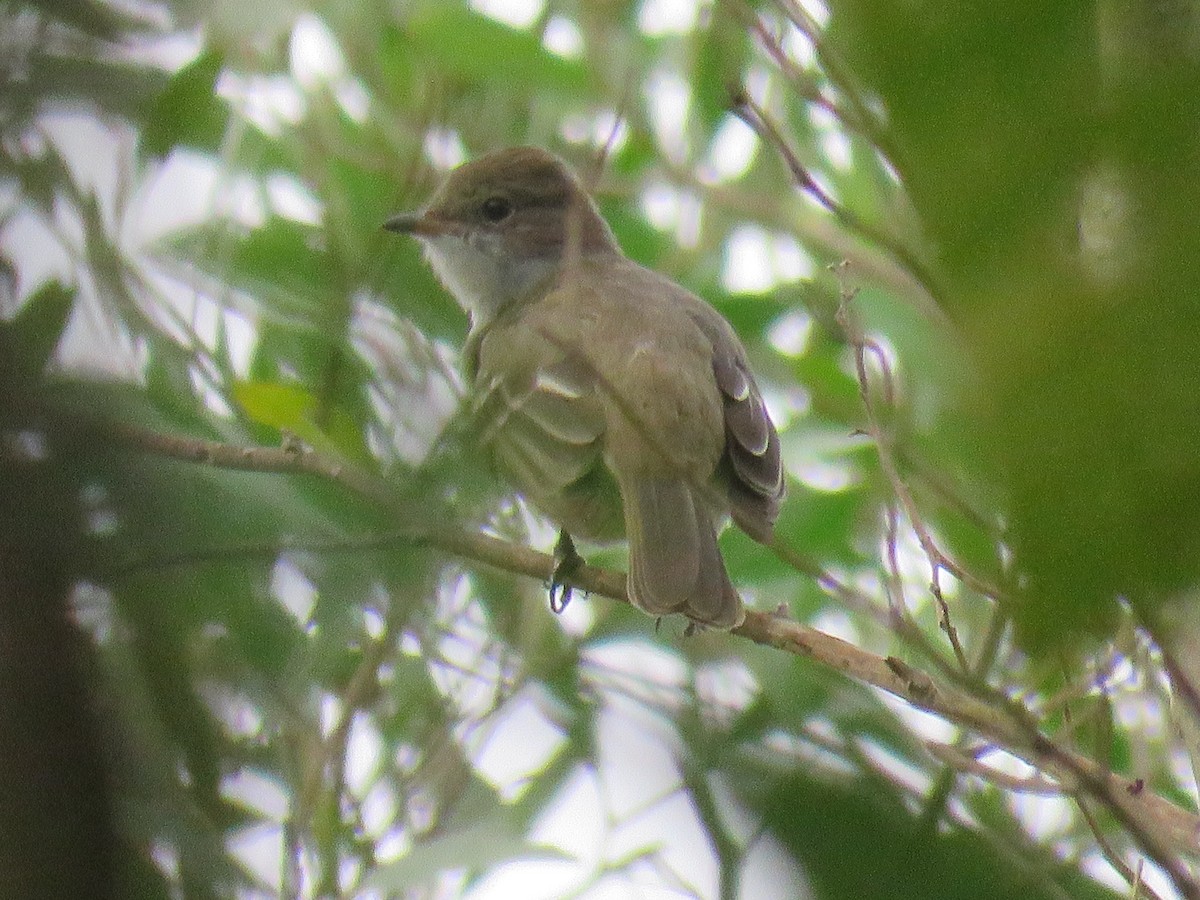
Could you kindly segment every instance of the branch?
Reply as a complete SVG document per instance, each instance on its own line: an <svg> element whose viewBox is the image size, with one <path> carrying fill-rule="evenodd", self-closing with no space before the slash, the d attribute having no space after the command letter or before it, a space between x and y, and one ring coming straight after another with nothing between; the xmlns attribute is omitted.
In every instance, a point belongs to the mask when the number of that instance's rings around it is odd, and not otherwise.
<svg viewBox="0 0 1200 900"><path fill-rule="evenodd" d="M341 484L366 499L382 503L394 496L384 481L347 463L327 458L298 441L286 438L280 447L242 446L202 439L160 433L137 425L107 420L89 423L118 444L164 457L231 470L315 475Z"/></svg>
<svg viewBox="0 0 1200 900"><path fill-rule="evenodd" d="M1142 793L1142 786L1136 782L1126 785L1126 791L1114 789L1112 774L1107 768L1058 746L1043 734L1027 709L968 674L960 677L950 672L952 681L976 697L990 698L989 709L1008 712L1007 723L1015 726L1038 756L1037 761L1015 749L1023 738L1014 732L1001 740L1017 755L1064 783L1073 795L1090 794L1107 808L1152 859L1167 871L1183 896L1200 899L1200 887L1177 857L1175 849L1159 827L1140 818L1138 812L1125 803L1129 792ZM868 433L876 447L882 469L907 516L932 567L931 592L938 606L941 630L947 634L963 674L971 671L940 588L939 573L943 568L981 595L996 599L1000 596L998 589L977 578L946 555L934 541L894 460L890 442L880 423L871 394L866 360L868 353L874 356L882 374L885 402L891 403L894 389L888 360L882 350L867 338L849 306L856 292L843 281L837 318L854 349L860 393L866 412ZM1195 852L1197 834L1190 836L1191 852ZM988 733L976 727L980 735Z"/></svg>
<svg viewBox="0 0 1200 900"><path fill-rule="evenodd" d="M730 633L818 663L898 697L912 705L968 729L1041 770L1071 793L1086 791L1101 801L1138 841L1148 856L1170 873L1186 897L1200 898L1176 855L1200 853L1200 818L1147 791L1141 782L1117 776L1094 761L1057 745L1040 732L1027 709L1000 694L982 696L978 685L938 683L931 675L897 658L877 656L840 639L777 615L748 610L744 623ZM155 433L132 425L107 426L106 431L124 444L164 456L224 468L319 476L336 482L368 500L394 509L401 501L385 481L340 463L330 462L309 449L242 447ZM440 526L408 529L372 539L422 544L509 572L548 581L556 563L552 556L478 532ZM628 603L625 574L584 564L567 579L573 588Z"/></svg>
<svg viewBox="0 0 1200 900"><path fill-rule="evenodd" d="M1161 900L1158 894L1141 880L1141 859L1136 870L1128 865L1106 837L1100 824L1088 807L1088 802L1082 796L1075 799L1082 815L1104 857L1111 867L1130 885L1132 892L1130 896L1135 899L1144 896L1149 900Z"/></svg>
<svg viewBox="0 0 1200 900"><path fill-rule="evenodd" d="M1048 796L1061 796L1064 792L1062 786L1053 780L1040 776L1020 777L999 770L980 761L975 753L966 751L956 746L936 741L926 741L926 747L933 756L962 774L976 776L1008 791ZM980 753L991 748L984 746Z"/></svg>

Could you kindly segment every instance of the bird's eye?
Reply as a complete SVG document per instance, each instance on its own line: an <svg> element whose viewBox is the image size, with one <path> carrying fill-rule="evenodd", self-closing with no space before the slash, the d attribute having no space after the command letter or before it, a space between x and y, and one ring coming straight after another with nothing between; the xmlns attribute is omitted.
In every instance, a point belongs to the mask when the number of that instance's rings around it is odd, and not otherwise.
<svg viewBox="0 0 1200 900"><path fill-rule="evenodd" d="M508 217L512 213L513 209L511 202L503 197L493 196L484 200L480 209L483 216L488 222L497 223Z"/></svg>

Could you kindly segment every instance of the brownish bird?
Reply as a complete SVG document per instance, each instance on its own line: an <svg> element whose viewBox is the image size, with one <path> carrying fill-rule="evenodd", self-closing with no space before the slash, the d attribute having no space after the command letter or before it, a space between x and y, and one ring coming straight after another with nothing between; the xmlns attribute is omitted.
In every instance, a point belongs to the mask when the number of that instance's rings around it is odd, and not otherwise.
<svg viewBox="0 0 1200 900"><path fill-rule="evenodd" d="M518 147L489 154L454 170L422 211L390 218L385 227L418 238L437 277L470 315L471 330L464 352L482 439L503 476L562 530L555 581L579 563L570 536L605 542L625 537L629 544L628 594L636 606L655 617L678 612L701 624L727 630L744 621L743 602L729 579L717 542L717 528L729 515L749 536L767 544L785 492L779 440L734 329L714 308L663 276L627 258L583 186L561 160L540 148Z"/></svg>

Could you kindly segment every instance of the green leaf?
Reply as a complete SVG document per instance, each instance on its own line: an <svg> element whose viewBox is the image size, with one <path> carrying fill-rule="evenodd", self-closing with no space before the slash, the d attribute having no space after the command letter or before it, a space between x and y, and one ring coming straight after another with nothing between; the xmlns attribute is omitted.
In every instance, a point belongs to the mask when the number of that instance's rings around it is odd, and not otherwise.
<svg viewBox="0 0 1200 900"><path fill-rule="evenodd" d="M215 93L215 84L223 66L223 55L210 49L176 72L155 101L141 131L141 147L150 156L164 156L177 145L184 145L215 152L219 147L227 126L229 115L228 109Z"/></svg>
<svg viewBox="0 0 1200 900"><path fill-rule="evenodd" d="M0 147L0 158L4 164L4 176L15 175L19 181L23 200L30 205L34 205L48 218L52 218L56 201L64 186L72 184L71 168L53 144L48 144L42 153L34 155L16 154L11 157Z"/></svg>
<svg viewBox="0 0 1200 900"><path fill-rule="evenodd" d="M299 385L262 382L240 382L233 387L233 396L253 421L276 430L291 432L315 449L330 450L362 459L370 458L361 436L361 430L351 417L337 406L322 411L321 401L314 393ZM326 420L323 427L316 421L318 414Z"/></svg>
<svg viewBox="0 0 1200 900"><path fill-rule="evenodd" d="M846 423L848 432L852 427L859 427L864 415L858 382L840 365L835 348L826 347L825 352L816 348L792 361L791 368L797 381L808 389L812 402L812 413L835 422Z"/></svg>
<svg viewBox="0 0 1200 900"><path fill-rule="evenodd" d="M234 396L251 418L259 423L278 430L288 429L299 434L299 429L312 427L309 417L317 405L316 397L309 391L298 385L255 382L241 382L234 387Z"/></svg>
<svg viewBox="0 0 1200 900"><path fill-rule="evenodd" d="M693 66L691 79L694 105L707 134L711 135L730 108L731 90L740 84L752 44L747 30L729 16L723 4L716 4L713 10L713 23L704 34Z"/></svg>
<svg viewBox="0 0 1200 900"><path fill-rule="evenodd" d="M634 213L627 204L617 204L601 200L600 205L602 213L616 235L624 253L641 264L653 268L658 261L673 248L673 243L668 236L649 225L643 217Z"/></svg>
<svg viewBox="0 0 1200 900"><path fill-rule="evenodd" d="M23 83L36 91L21 100L40 98L53 104L71 104L92 103L106 114L124 117L135 123L141 122L148 104L161 91L168 78L158 69L119 59L107 59L83 56L43 53L34 56Z"/></svg>
<svg viewBox="0 0 1200 900"><path fill-rule="evenodd" d="M395 310L410 320L425 334L431 338L442 338L461 346L465 338L467 322L463 313L452 297L437 281L430 268L420 257L420 252L414 241L400 241L398 246L386 237L377 250L383 256L380 273L377 280L377 289Z"/></svg>
<svg viewBox="0 0 1200 900"><path fill-rule="evenodd" d="M928 900L957 900L968 897L984 900L1032 900L1062 896L1064 888L1055 881L1074 883L1070 897L1111 898L1117 896L1093 883L1078 884L1070 868L1055 862L1049 848L1020 866L981 836L957 829L946 833L925 827L890 798L886 803L865 784L825 784L800 773L781 778L745 772L736 775L749 804L762 814L765 827L801 860L815 895L827 900L879 900L921 898Z"/></svg>
<svg viewBox="0 0 1200 900"><path fill-rule="evenodd" d="M381 30L377 50L377 59L380 72L380 90L391 100L401 104L405 101L419 77L415 63L408 49L408 40L404 32L394 22L390 22Z"/></svg>
<svg viewBox="0 0 1200 900"><path fill-rule="evenodd" d="M376 170L336 156L328 161L326 220L328 232L335 245L334 252L342 257L344 268L350 271L374 274L390 264L392 254L407 241L382 231L381 224L397 211L397 190ZM371 139L367 134L345 134L346 141L357 138L361 144Z"/></svg>
<svg viewBox="0 0 1200 900"><path fill-rule="evenodd" d="M76 291L55 280L43 285L27 299L14 320L0 323L0 370L10 377L36 378L44 369L60 340L74 305Z"/></svg>
<svg viewBox="0 0 1200 900"><path fill-rule="evenodd" d="M276 320L325 333L332 302L338 295L332 275L336 269L320 232L309 226L279 217L271 217L263 226L243 235L237 234L229 221L218 221L174 234L162 243L163 250L178 261L207 274L220 284L242 291L253 299L257 310Z"/></svg>
<svg viewBox="0 0 1200 900"><path fill-rule="evenodd" d="M860 486L837 491L816 490L795 479L788 481L789 495L782 508L776 530L779 537L819 559L848 563L856 558L852 542L847 539L863 524L864 506L870 495Z"/></svg>
<svg viewBox="0 0 1200 900"><path fill-rule="evenodd" d="M417 845L404 857L396 862L380 866L365 879L362 888L382 891L390 895L402 892L407 888L426 883L446 870L461 869L476 871L514 857L531 860L566 860L572 858L558 850L530 844L514 821L514 817L501 808L492 807L492 811L469 825L444 833L430 841Z"/></svg>
<svg viewBox="0 0 1200 900"><path fill-rule="evenodd" d="M409 22L407 36L412 51L421 56L438 71L462 81L489 84L501 77L510 88L542 89L584 98L588 85L587 71L581 64L558 57L547 51L533 32L516 30L451 3L424 5Z"/></svg>

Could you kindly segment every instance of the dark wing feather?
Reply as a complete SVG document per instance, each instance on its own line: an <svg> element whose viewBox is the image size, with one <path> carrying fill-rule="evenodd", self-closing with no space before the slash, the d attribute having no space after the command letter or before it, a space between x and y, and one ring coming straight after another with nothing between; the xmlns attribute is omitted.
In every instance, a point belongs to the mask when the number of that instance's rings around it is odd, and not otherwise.
<svg viewBox="0 0 1200 900"><path fill-rule="evenodd" d="M768 414L760 392L740 354L720 340L714 347L713 369L716 382L722 397L726 436L726 458L730 477L729 494L734 519L749 535L768 542L785 492L779 437Z"/></svg>
<svg viewBox="0 0 1200 900"><path fill-rule="evenodd" d="M630 554L628 587L632 604L651 615L660 616L679 611L696 622L717 628L728 629L740 625L745 617L742 601L729 579L718 545L711 513L686 481L676 478L628 477L621 478L621 488L626 504L626 525Z"/></svg>

